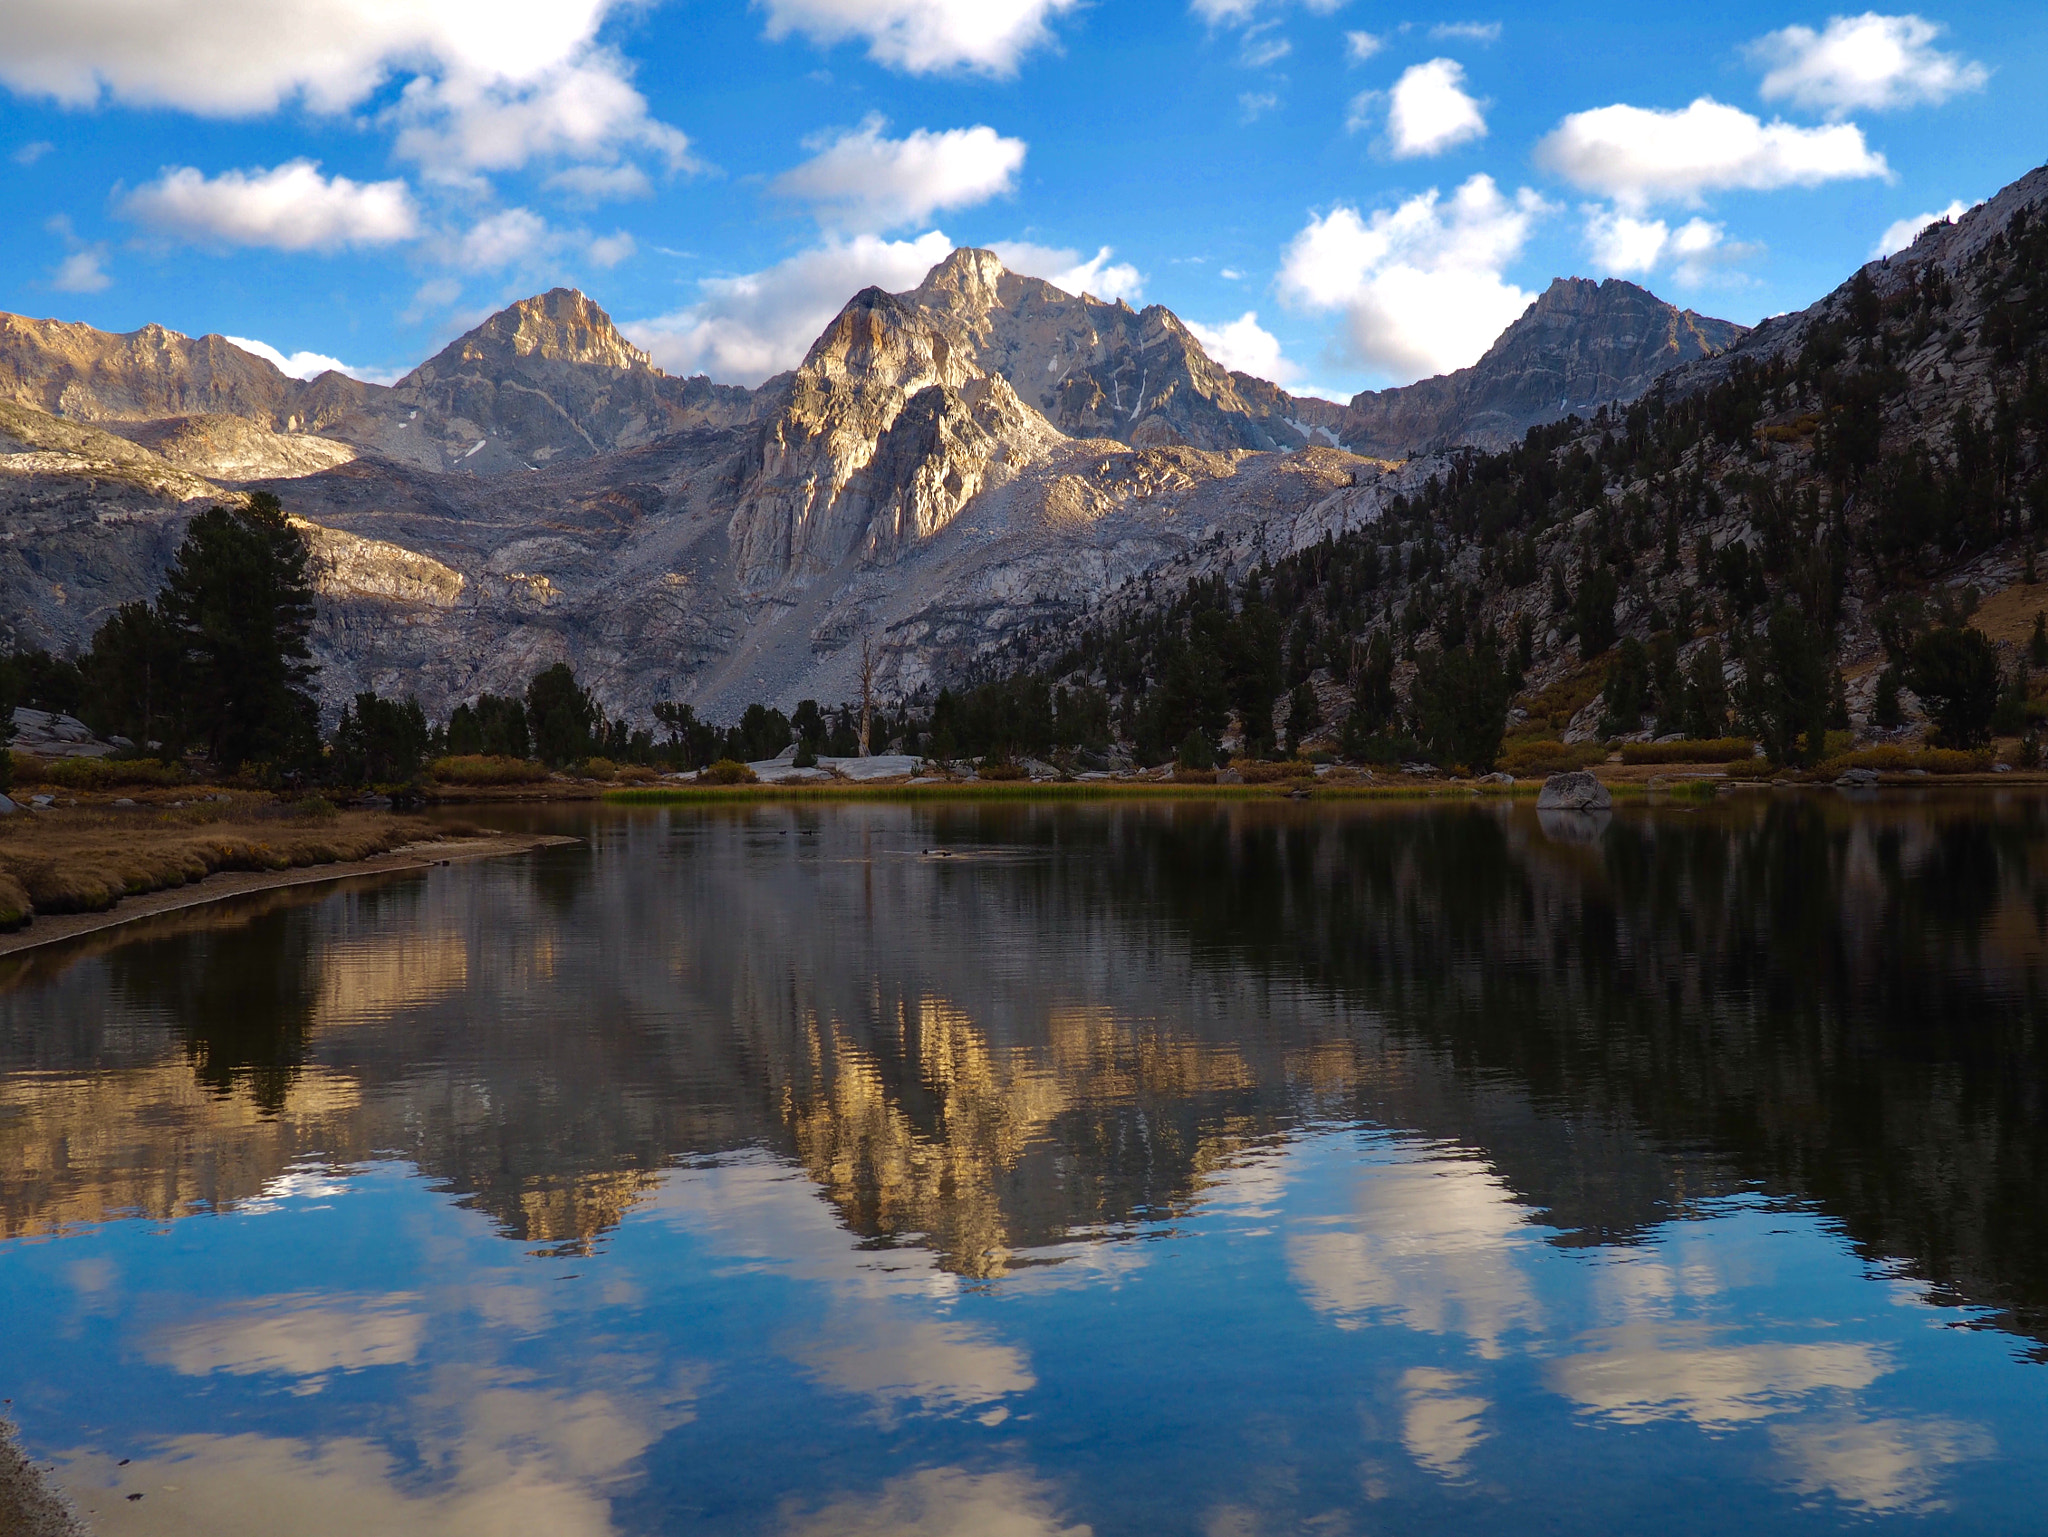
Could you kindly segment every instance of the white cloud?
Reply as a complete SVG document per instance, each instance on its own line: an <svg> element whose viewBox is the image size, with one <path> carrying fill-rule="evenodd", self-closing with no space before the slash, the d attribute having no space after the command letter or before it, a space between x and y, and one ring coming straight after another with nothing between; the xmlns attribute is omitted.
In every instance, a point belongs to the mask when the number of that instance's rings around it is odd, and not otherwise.
<svg viewBox="0 0 2048 1537"><path fill-rule="evenodd" d="M50 286L58 291L79 293L98 292L110 286L112 280L103 269L108 250L106 242L89 243L78 236L68 215L58 214L45 221L45 228L63 241L69 254L52 270Z"/></svg>
<svg viewBox="0 0 2048 1537"><path fill-rule="evenodd" d="M396 75L411 76L388 120L399 126L399 151L439 179L473 179L479 171L517 167L534 158L578 158L612 165L628 152L649 152L671 171L689 168L688 141L680 131L652 119L621 58L594 40L608 12L632 0L150 0L10 0L6 27L0 30L0 79L19 92L86 107L108 99L127 105L172 107L209 117L246 117L300 102L315 112L338 113L359 106Z"/></svg>
<svg viewBox="0 0 2048 1537"><path fill-rule="evenodd" d="M1717 268L1754 252L1756 247L1727 243L1725 227L1696 216L1674 230L1663 219L1648 219L1599 205L1586 208L1585 238L1597 267L1604 273L1623 277L1647 275L1668 265L1681 283L1695 286L1711 280Z"/></svg>
<svg viewBox="0 0 2048 1537"><path fill-rule="evenodd" d="M1184 322L1210 356L1228 370L1244 373L1279 384L1287 384L1299 377L1301 370L1283 355L1279 338L1259 325L1256 311L1248 311L1236 320L1213 326L1191 321Z"/></svg>
<svg viewBox="0 0 2048 1537"><path fill-rule="evenodd" d="M1333 349L1343 360L1402 382L1472 364L1534 298L1505 279L1503 269L1522 254L1532 222L1548 208L1529 188L1508 199L1486 175L1474 175L1445 203L1435 188L1367 218L1347 205L1311 220L1285 251L1279 287L1284 301L1306 310L1341 313L1344 325Z"/></svg>
<svg viewBox="0 0 2048 1537"><path fill-rule="evenodd" d="M1047 247L1026 242L995 242L990 247L1010 272L1037 277L1072 295L1088 294L1104 300L1124 299L1133 303L1143 297L1143 278L1133 264L1112 262L1113 248L1102 245L1091 258L1084 261L1076 249Z"/></svg>
<svg viewBox="0 0 2048 1537"><path fill-rule="evenodd" d="M99 292L110 286L112 280L102 268L108 254L105 243L96 243L71 251L52 271L51 286L58 291L76 293Z"/></svg>
<svg viewBox="0 0 2048 1537"><path fill-rule="evenodd" d="M1013 74L1023 54L1052 41L1047 21L1074 8L1080 0L762 0L768 14L767 36L777 40L797 31L826 46L854 38L867 40L869 56L881 64L915 74L960 70L999 76Z"/></svg>
<svg viewBox="0 0 2048 1537"><path fill-rule="evenodd" d="M1354 64L1365 62L1380 52L1386 44L1384 38L1359 29L1345 32L1346 62Z"/></svg>
<svg viewBox="0 0 2048 1537"><path fill-rule="evenodd" d="M653 192L652 182L641 168L633 163L609 166L583 165L569 167L548 176L542 185L548 189L585 201L592 202L648 196Z"/></svg>
<svg viewBox="0 0 2048 1537"><path fill-rule="evenodd" d="M38 140L25 143L15 150L10 158L14 163L25 167L32 166L55 148L51 141Z"/></svg>
<svg viewBox="0 0 2048 1537"><path fill-rule="evenodd" d="M1838 119L1857 109L1881 110L1942 102L1962 92L1980 89L1989 77L1985 66L1931 46L1945 29L1914 14L1887 17L1873 12L1854 17L1834 16L1821 33L1797 24L1769 34L1751 46L1752 56L1769 67L1759 90L1765 101L1782 101Z"/></svg>
<svg viewBox="0 0 2048 1537"><path fill-rule="evenodd" d="M524 207L513 207L492 215L480 221L461 237L455 260L464 269L498 269L527 259L544 251L551 242L551 230L541 216Z"/></svg>
<svg viewBox="0 0 2048 1537"><path fill-rule="evenodd" d="M1484 136L1487 130L1480 104L1463 89L1465 76L1461 65L1447 58L1439 58L1407 68L1393 87L1388 117L1388 131L1391 151L1398 159L1436 155L1458 144Z"/></svg>
<svg viewBox="0 0 2048 1537"><path fill-rule="evenodd" d="M1939 222L1960 219L1973 205L1967 205L1958 198L1939 211L1919 214L1898 220L1887 227L1871 254L1873 258L1886 257L1909 248L1923 230Z"/></svg>
<svg viewBox="0 0 2048 1537"><path fill-rule="evenodd" d="M586 255L593 264L608 269L630 258L637 253L637 243L629 232L617 230L612 235L592 239L586 249Z"/></svg>
<svg viewBox="0 0 2048 1537"><path fill-rule="evenodd" d="M1280 23L1272 21L1247 29L1240 44L1239 63L1248 68L1261 68L1277 62L1292 52L1292 40L1274 31Z"/></svg>
<svg viewBox="0 0 2048 1537"><path fill-rule="evenodd" d="M336 251L344 247L384 245L408 239L418 232L418 215L409 189L402 180L360 184L344 177L323 178L315 161L298 159L267 170L232 170L210 179L192 167L170 169L120 200L121 213L164 235L203 244L269 247L289 251Z"/></svg>
<svg viewBox="0 0 2048 1537"><path fill-rule="evenodd" d="M1255 121L1261 116L1279 106L1279 97L1273 93L1258 93L1248 92L1239 94L1240 123L1248 124Z"/></svg>
<svg viewBox="0 0 2048 1537"><path fill-rule="evenodd" d="M1456 23L1441 23L1430 27L1429 35L1432 39L1467 41L1490 44L1498 40L1503 30L1501 23L1460 22Z"/></svg>
<svg viewBox="0 0 2048 1537"><path fill-rule="evenodd" d="M617 171L620 158L629 151L646 152L672 173L697 169L686 134L651 117L644 97L627 81L627 63L608 50L591 48L528 79L511 79L466 73L410 80L390 118L400 126L394 150L402 158L416 161L434 179L467 183L480 172L514 170L536 160L574 160Z"/></svg>
<svg viewBox="0 0 2048 1537"><path fill-rule="evenodd" d="M316 379L322 372L333 371L367 382L391 385L406 372L367 369L349 365L334 357L306 350L287 353L260 340L229 335L222 338L243 351L267 360L288 376L304 380Z"/></svg>
<svg viewBox="0 0 2048 1537"><path fill-rule="evenodd" d="M1790 186L1815 186L1831 180L1890 176L1884 157L1867 146L1862 133L1853 123L1806 129L1777 120L1767 124L1745 112L1703 96L1681 110L1658 110L1618 104L1569 115L1536 148L1538 163L1587 190L1603 194L1634 210L1663 199L1696 203L1704 192L1727 189L1772 190Z"/></svg>
<svg viewBox="0 0 2048 1537"><path fill-rule="evenodd" d="M987 125L936 132L920 129L899 140L883 137L884 120L872 115L857 129L811 142L815 156L777 178L772 188L781 195L809 203L820 222L849 231L878 232L926 220L934 211L970 206L1013 191L1027 152L1025 141L1003 137Z"/></svg>
<svg viewBox="0 0 2048 1537"><path fill-rule="evenodd" d="M700 281L698 303L669 314L622 325L623 332L672 374L708 373L715 380L753 385L800 362L814 339L854 292L871 285L897 292L913 287L954 248L944 233L934 230L911 240L888 241L872 235L833 239L759 272Z"/></svg>
<svg viewBox="0 0 2048 1537"><path fill-rule="evenodd" d="M364 100L400 66L428 61L452 74L514 80L534 79L586 46L615 0L150 0L9 0L6 28L0 30L0 79L21 94L49 96L70 106L91 106L107 96L128 105L169 106L206 116L230 117L269 112L296 98L318 112L340 112Z"/></svg>

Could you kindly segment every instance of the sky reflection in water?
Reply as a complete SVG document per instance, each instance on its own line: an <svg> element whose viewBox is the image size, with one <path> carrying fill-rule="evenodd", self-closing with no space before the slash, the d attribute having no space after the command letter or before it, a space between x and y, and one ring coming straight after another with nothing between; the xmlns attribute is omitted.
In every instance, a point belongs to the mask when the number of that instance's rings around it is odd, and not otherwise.
<svg viewBox="0 0 2048 1537"><path fill-rule="evenodd" d="M840 808L595 816L585 848L196 914L0 973L0 1301L9 1319L5 1376L25 1438L107 1533L997 1533L1501 1531L2026 1530L2048 1506L2048 1190L2038 978L2048 879L2048 807L2030 800L1874 808L1777 800L1621 814L1595 844L1549 838L1526 808Z"/></svg>

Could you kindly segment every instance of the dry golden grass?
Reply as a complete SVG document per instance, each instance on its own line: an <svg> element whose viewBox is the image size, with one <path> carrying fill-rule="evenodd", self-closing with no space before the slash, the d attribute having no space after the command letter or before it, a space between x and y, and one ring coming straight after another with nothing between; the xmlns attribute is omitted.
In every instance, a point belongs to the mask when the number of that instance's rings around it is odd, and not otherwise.
<svg viewBox="0 0 2048 1537"><path fill-rule="evenodd" d="M549 776L546 768L538 763L516 758L481 755L442 757L429 766L428 777L439 783L470 786L529 784L544 781Z"/></svg>
<svg viewBox="0 0 2048 1537"><path fill-rule="evenodd" d="M212 802L173 808L161 804L128 808L89 806L15 815L0 821L0 928L19 927L30 915L104 911L122 898L186 884L220 871L268 871L359 860L389 851L420 836L421 824L380 812L336 812L324 802L283 806L264 797L244 796L224 804Z"/></svg>
<svg viewBox="0 0 2048 1537"><path fill-rule="evenodd" d="M1747 738L1732 737L1712 739L1683 739L1669 742L1624 744L1620 750L1623 765L1711 764L1744 761L1754 756L1754 742Z"/></svg>
<svg viewBox="0 0 2048 1537"><path fill-rule="evenodd" d="M1239 769L1246 784L1265 784L1300 778L1313 778L1315 765L1304 758L1272 762L1249 761L1231 765Z"/></svg>

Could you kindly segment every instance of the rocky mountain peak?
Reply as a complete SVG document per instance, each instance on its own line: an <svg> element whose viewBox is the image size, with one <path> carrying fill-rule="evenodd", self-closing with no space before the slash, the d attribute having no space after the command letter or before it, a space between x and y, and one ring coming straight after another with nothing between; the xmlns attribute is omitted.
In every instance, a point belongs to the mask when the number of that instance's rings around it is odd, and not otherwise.
<svg viewBox="0 0 2048 1537"><path fill-rule="evenodd" d="M559 287L507 306L455 341L411 376L422 380L516 359L619 369L652 369L650 356L626 340L603 309L578 290Z"/></svg>
<svg viewBox="0 0 2048 1537"><path fill-rule="evenodd" d="M1576 413L1586 416L1605 403L1634 400L1671 369L1725 352L1747 333L1744 327L1676 308L1638 285L1617 279L1558 278L1508 327L1477 364L1394 390L1362 392L1351 401L1339 430L1345 445L1363 453L1391 457L1462 444L1497 450L1519 440L1529 427Z"/></svg>
<svg viewBox="0 0 2048 1537"><path fill-rule="evenodd" d="M1002 282L1005 277L1012 277L994 251L977 248L957 248L930 271L910 297L927 308L971 311L983 313L1002 305Z"/></svg>

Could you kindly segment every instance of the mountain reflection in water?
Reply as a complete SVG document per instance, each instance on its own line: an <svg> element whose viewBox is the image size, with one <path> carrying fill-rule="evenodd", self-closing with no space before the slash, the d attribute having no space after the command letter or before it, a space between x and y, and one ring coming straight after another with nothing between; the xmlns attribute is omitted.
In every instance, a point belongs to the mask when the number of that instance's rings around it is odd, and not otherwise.
<svg viewBox="0 0 2048 1537"><path fill-rule="evenodd" d="M1620 812L1590 839L1549 830L1525 806L774 806L589 816L583 848L188 914L0 969L0 1293L57 1331L13 1381L28 1438L79 1490L123 1487L105 1426L118 1423L178 1491L106 1516L108 1531L178 1531L176 1508L224 1532L325 1489L392 1531L492 1531L523 1479L557 1530L1244 1530L1436 1520L1511 1531L1565 1490L1585 1521L1704 1531L1934 1513L1986 1530L2043 1498L2048 1340L2048 1055L2037 988L2048 925L2048 802L2023 795L1900 803L1780 795ZM1654 1434L1661 1462L1592 1495L1570 1470ZM204 1384L217 1409L139 1420L149 1381ZM534 1286L553 1272L617 1292L600 1326ZM309 1235L299 1264L256 1236L281 1218ZM123 1235L146 1230L175 1240L159 1262ZM1723 1491L1707 1508L1682 1492L1689 1476ZM228 1265L255 1244L262 1284ZM193 1502L232 1484L247 1507Z"/></svg>

